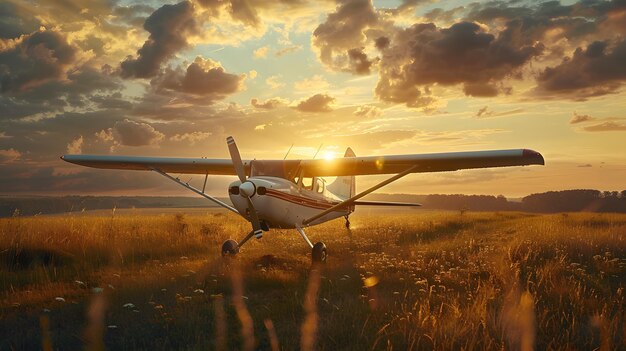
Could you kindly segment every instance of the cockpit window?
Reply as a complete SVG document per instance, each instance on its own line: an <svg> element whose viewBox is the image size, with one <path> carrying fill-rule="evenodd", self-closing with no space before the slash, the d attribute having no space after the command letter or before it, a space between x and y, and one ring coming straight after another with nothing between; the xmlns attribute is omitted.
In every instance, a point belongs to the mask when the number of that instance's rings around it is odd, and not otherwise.
<svg viewBox="0 0 626 351"><path fill-rule="evenodd" d="M312 190L313 186L313 178L303 177L302 180L302 187L309 190Z"/></svg>
<svg viewBox="0 0 626 351"><path fill-rule="evenodd" d="M316 192L321 194L322 193L324 192L324 181L320 178L316 178Z"/></svg>

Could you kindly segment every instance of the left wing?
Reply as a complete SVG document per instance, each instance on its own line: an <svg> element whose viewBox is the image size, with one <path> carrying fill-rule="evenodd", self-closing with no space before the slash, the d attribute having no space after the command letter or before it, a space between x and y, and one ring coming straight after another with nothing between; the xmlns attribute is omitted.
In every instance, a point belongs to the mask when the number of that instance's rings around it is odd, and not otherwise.
<svg viewBox="0 0 626 351"><path fill-rule="evenodd" d="M149 171L157 169L163 172L170 173L199 174L226 175L236 175L232 161L228 159L183 158L149 157L125 156L78 155L65 155L60 158L68 162L89 167L105 169L134 170L144 170ZM250 171L250 161L243 161L246 172L248 175Z"/></svg>

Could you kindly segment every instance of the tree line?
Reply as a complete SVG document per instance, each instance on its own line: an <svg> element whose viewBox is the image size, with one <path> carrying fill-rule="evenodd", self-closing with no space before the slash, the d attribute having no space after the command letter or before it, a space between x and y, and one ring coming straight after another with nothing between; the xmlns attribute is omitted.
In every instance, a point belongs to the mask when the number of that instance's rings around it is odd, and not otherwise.
<svg viewBox="0 0 626 351"><path fill-rule="evenodd" d="M603 191L587 189L577 189L575 190L553 191L529 195L518 201L512 201L501 195L496 196L486 195L464 195L460 194L448 195L438 194L424 195L402 194L374 194L366 197L371 200L387 201L416 202L421 203L425 209L432 209L462 211L517 211L541 213L576 212L615 212L626 213L626 191ZM121 208L141 208L204 207L213 207L214 205L201 198L181 197L124 197L96 196L64 196L60 197L0 197L0 217L6 217L16 215L33 215L72 212L80 212L84 210L91 210Z"/></svg>

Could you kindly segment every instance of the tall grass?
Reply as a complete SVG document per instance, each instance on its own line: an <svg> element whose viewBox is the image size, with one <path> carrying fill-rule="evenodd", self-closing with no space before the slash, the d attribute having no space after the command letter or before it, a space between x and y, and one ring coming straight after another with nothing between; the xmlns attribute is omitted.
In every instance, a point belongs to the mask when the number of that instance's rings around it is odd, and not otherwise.
<svg viewBox="0 0 626 351"><path fill-rule="evenodd" d="M40 348L44 345L72 349L83 347L139 349L375 349L506 349L517 350L626 349L624 291L626 283L626 215L598 214L531 215L520 213L493 213L411 212L394 215L354 216L349 232L339 220L306 230L313 241L324 241L329 249L329 262L319 270L311 270L309 250L296 232L284 230L271 231L261 240L251 240L233 261L219 258L219 245L227 238L240 239L249 229L249 224L228 214L143 216L111 214L103 217L17 217L0 220L0 348Z"/></svg>

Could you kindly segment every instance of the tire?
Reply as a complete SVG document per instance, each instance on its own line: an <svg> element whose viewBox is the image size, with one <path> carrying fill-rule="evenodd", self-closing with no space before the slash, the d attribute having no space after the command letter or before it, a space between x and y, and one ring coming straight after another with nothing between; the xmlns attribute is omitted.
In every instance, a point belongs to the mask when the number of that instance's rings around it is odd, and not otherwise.
<svg viewBox="0 0 626 351"><path fill-rule="evenodd" d="M327 254L327 250L326 245L322 242L318 242L313 246L312 251L312 259L313 263L322 263L326 262Z"/></svg>
<svg viewBox="0 0 626 351"><path fill-rule="evenodd" d="M236 255L239 251L238 243L235 240L229 239L223 243L221 251L222 255L223 256L232 255Z"/></svg>

